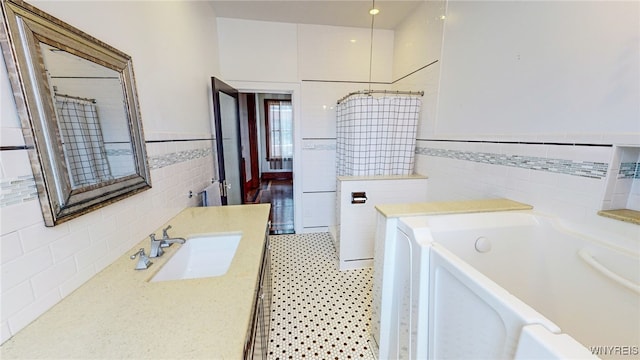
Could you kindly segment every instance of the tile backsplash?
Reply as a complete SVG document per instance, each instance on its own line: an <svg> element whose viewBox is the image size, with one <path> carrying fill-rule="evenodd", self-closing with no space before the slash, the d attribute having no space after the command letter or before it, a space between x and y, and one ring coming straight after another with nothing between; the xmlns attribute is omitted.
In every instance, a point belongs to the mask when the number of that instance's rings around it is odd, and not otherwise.
<svg viewBox="0 0 640 360"><path fill-rule="evenodd" d="M601 208L606 179L609 172L612 152L612 146L585 146L566 144L526 144L491 142L419 140L416 149L417 159L415 171L429 177L428 196L430 201L476 199L494 197L504 197L533 205L536 210L573 220L582 221L596 215Z"/></svg>
<svg viewBox="0 0 640 360"><path fill-rule="evenodd" d="M8 206L27 201L36 200L38 196L35 182L32 175L23 175L17 177L0 179L0 207ZM149 166L151 170L158 169L187 161L212 156L212 149L210 145L204 144L205 147L194 149L175 152L167 154L151 156L148 157Z"/></svg>
<svg viewBox="0 0 640 360"><path fill-rule="evenodd" d="M618 178L631 179L636 179L640 178L640 162L624 162L620 164L620 168L618 174Z"/></svg>
<svg viewBox="0 0 640 360"><path fill-rule="evenodd" d="M0 179L0 207L9 206L27 201L37 200L38 196L35 182L32 175L26 175L13 178L8 178Z"/></svg>
<svg viewBox="0 0 640 360"><path fill-rule="evenodd" d="M611 166L611 175L608 179L602 207L603 210L622 209L628 209L640 211L640 146L615 146Z"/></svg>
<svg viewBox="0 0 640 360"><path fill-rule="evenodd" d="M494 165L500 165L569 175L586 177L600 179L606 177L608 164L604 162L582 161L575 161L568 159L561 159L545 157L526 156L515 154L508 154L466 151L446 149L440 149L425 147L416 147L416 153L422 155L441 157L482 163Z"/></svg>
<svg viewBox="0 0 640 360"><path fill-rule="evenodd" d="M212 149L211 145L202 148L180 151L162 155L152 156L149 157L149 165L150 169L156 169L161 168L185 161L197 159L209 156L212 154Z"/></svg>
<svg viewBox="0 0 640 360"><path fill-rule="evenodd" d="M209 133L194 140L155 140L147 145L148 158L151 169L152 188L54 227L44 227L35 186L26 155L26 150L0 151L0 166L3 170L0 182L0 212L1 232L0 243L2 258L2 304L0 324L1 341L4 342L116 259L120 257L185 207L199 205L199 199L187 197L189 190L196 192L206 187L214 176L215 160Z"/></svg>

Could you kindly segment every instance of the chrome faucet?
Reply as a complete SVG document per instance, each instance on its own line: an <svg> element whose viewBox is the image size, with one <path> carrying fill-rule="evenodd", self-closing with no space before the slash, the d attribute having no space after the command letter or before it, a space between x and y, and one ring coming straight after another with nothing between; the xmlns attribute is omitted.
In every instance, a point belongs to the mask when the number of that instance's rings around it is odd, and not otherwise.
<svg viewBox="0 0 640 360"><path fill-rule="evenodd" d="M169 225L167 227L162 230L163 234L163 238L161 241L161 247L168 247L174 243L178 243L183 244L187 241L183 238L171 238L168 234L168 230L172 228L172 227L173 226Z"/></svg>
<svg viewBox="0 0 640 360"><path fill-rule="evenodd" d="M163 239L167 239L169 238L168 231L168 230L172 228L171 224L170 226L169 224L167 227L162 230L163 234Z"/></svg>
<svg viewBox="0 0 640 360"><path fill-rule="evenodd" d="M163 250L161 245L162 245L163 240L157 240L154 233L153 233L149 235L151 242L151 244L149 256L151 258L159 257L163 255L164 254L164 250Z"/></svg>
<svg viewBox="0 0 640 360"><path fill-rule="evenodd" d="M163 238L158 240L155 236L155 233L149 235L151 241L151 245L149 257L153 258L162 256L164 253L163 247L164 248L168 247L174 243L184 244L187 241L183 238L172 238L168 235L167 231L172 228L170 225L163 229Z"/></svg>
<svg viewBox="0 0 640 360"><path fill-rule="evenodd" d="M148 268L152 263L149 259L145 253L144 248L140 248L140 250L134 254L130 256L130 259L134 260L137 256L138 257L138 261L135 270L143 270Z"/></svg>

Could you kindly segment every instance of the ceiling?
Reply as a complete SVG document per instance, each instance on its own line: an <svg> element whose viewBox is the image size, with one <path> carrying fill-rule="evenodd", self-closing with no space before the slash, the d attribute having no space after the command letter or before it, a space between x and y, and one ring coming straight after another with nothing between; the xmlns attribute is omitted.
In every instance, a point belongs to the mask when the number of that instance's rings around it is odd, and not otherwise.
<svg viewBox="0 0 640 360"><path fill-rule="evenodd" d="M286 1L276 0L209 0L217 17L279 22L341 26L371 28L371 16L368 12L372 7L373 2L369 0L290 0ZM417 7L425 0L376 0L375 5L381 12L374 18L374 29L394 29L399 24Z"/></svg>

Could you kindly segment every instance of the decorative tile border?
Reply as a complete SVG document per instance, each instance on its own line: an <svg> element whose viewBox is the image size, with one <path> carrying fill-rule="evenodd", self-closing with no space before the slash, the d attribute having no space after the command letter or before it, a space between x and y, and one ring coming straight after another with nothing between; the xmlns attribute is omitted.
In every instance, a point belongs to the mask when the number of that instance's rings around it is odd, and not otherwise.
<svg viewBox="0 0 640 360"><path fill-rule="evenodd" d="M209 146L208 148L195 149L182 151L161 155L156 156L152 156L148 158L149 164L150 169L157 169L172 165L178 163L196 159L208 156L212 154L212 150Z"/></svg>
<svg viewBox="0 0 640 360"><path fill-rule="evenodd" d="M620 164L620 169L618 175L618 179L640 179L640 162L624 162Z"/></svg>
<svg viewBox="0 0 640 360"><path fill-rule="evenodd" d="M38 197L36 186L33 176L29 175L21 176L14 178L6 178L0 180L0 207L3 207L21 203L28 201L37 199Z"/></svg>
<svg viewBox="0 0 640 360"><path fill-rule="evenodd" d="M336 149L336 145L334 144L306 144L303 146L303 150L308 151L306 150L331 151L335 151Z"/></svg>
<svg viewBox="0 0 640 360"><path fill-rule="evenodd" d="M322 139L314 139L306 138L308 139L303 139L302 148L303 151L307 151L311 150L312 151L316 150L319 151L336 151L336 139L334 138L328 139L330 138Z"/></svg>
<svg viewBox="0 0 640 360"><path fill-rule="evenodd" d="M128 149L106 149L106 152L107 156L131 156L133 153L131 149L130 148Z"/></svg>
<svg viewBox="0 0 640 360"><path fill-rule="evenodd" d="M33 176L27 175L14 178L10 178L0 179L0 207L4 207L38 199L36 185ZM179 163L209 156L213 153L211 147L199 149L189 150L156 156L151 156L148 158L150 169L157 169ZM118 155L125 155L123 153Z"/></svg>
<svg viewBox="0 0 640 360"><path fill-rule="evenodd" d="M529 169L597 179L606 178L608 163L581 161L574 161L570 160L514 155L454 150L430 148L428 147L416 147L416 154L430 156L440 157L484 163L494 165L499 165Z"/></svg>

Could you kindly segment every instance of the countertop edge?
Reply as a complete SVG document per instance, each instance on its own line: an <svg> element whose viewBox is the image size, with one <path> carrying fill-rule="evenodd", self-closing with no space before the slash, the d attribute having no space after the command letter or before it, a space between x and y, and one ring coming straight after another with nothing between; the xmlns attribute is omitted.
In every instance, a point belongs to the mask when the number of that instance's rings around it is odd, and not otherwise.
<svg viewBox="0 0 640 360"><path fill-rule="evenodd" d="M435 215L440 215L460 213L493 212L500 211L523 210L532 210L533 206L508 199L502 198L496 198L494 199L489 199L456 201L429 202L402 204L393 204L377 205L376 208L383 216L390 218L408 216Z"/></svg>
<svg viewBox="0 0 640 360"><path fill-rule="evenodd" d="M598 211L598 215L609 218L633 224L640 225L640 211L633 210L627 209L616 209L612 210L604 210Z"/></svg>

